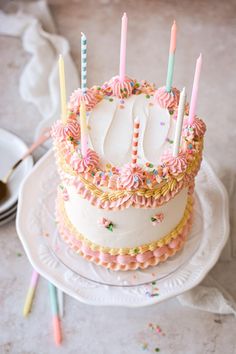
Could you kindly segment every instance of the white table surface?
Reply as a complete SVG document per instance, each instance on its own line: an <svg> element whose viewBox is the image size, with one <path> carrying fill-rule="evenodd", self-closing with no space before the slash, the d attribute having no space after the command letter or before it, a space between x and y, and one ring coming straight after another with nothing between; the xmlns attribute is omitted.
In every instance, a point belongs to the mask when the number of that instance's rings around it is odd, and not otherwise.
<svg viewBox="0 0 236 354"><path fill-rule="evenodd" d="M89 52L88 75L90 84L100 83L117 73L119 56L120 26L120 18L123 12L127 11L129 19L127 71L131 77L144 78L162 85L165 81L170 26L174 17L178 24L178 44L174 80L177 87L185 86L190 94L196 57L202 51L204 60L197 113L205 119L208 128L206 137L205 154L230 194L231 222L231 242L225 250L223 258L228 259L231 254L236 256L235 211L236 191L235 185L236 159L235 99L236 95L235 83L236 43L236 2L232 0L226 2L216 1L165 1L145 0L135 1L103 0L95 1L70 0L66 2L62 0L50 0L50 7L59 32L69 39L72 49L72 54L78 67L80 63L80 31L85 31L89 40ZM93 307L82 304L66 296L65 315L62 322L64 340L61 348L56 348L53 342L51 326L51 314L47 282L41 278L31 315L25 320L22 316L22 308L31 273L31 267L17 237L14 221L0 228L0 298L1 313L0 328L0 353L39 354L43 353L122 354L155 353L154 348L159 347L161 353L169 354L202 353L236 353L235 327L236 321L232 316L221 316L182 307L177 300L173 299L159 305L141 309ZM35 107L22 101L18 91L18 81L22 70L29 56L22 50L20 39L5 37L0 37L0 62L1 66L0 87L0 127L11 131L24 139L28 145L32 142L35 129L41 117ZM236 263L235 259L230 262L219 262L214 268L212 274L232 295L236 297ZM166 336L154 335L148 327L149 322L160 325ZM0 0L0 6L4 8L8 0ZM38 158L43 152L41 148L34 157ZM142 344L148 342L148 348L144 351Z"/></svg>

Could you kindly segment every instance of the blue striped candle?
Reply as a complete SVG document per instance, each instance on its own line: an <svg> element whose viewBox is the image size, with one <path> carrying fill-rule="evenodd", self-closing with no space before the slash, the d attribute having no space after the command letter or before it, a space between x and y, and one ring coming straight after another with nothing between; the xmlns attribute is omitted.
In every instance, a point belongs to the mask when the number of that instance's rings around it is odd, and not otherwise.
<svg viewBox="0 0 236 354"><path fill-rule="evenodd" d="M81 86L83 94L86 94L87 82L87 40L85 34L81 32Z"/></svg>

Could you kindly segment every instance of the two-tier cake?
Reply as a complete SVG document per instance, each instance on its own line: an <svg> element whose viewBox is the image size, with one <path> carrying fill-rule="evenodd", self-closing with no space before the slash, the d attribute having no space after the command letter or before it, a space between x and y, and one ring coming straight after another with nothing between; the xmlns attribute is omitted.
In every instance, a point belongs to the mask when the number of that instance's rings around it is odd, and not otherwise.
<svg viewBox="0 0 236 354"><path fill-rule="evenodd" d="M61 181L58 190L56 205L56 216L60 235L79 255L98 264L114 270L128 270L143 268L163 262L183 247L192 224L194 180L201 164L205 123L195 115L189 120L189 105L184 103L182 118L182 124L179 124L180 109L179 105L180 93L178 89L172 87L169 93L165 87L158 88L145 81L139 82L125 76L122 81L118 75L100 86L95 86L89 89L79 89L72 93L68 106L69 112L65 119L55 123L52 130L56 159ZM179 143L176 133L179 128ZM172 152L177 148L177 153Z"/></svg>

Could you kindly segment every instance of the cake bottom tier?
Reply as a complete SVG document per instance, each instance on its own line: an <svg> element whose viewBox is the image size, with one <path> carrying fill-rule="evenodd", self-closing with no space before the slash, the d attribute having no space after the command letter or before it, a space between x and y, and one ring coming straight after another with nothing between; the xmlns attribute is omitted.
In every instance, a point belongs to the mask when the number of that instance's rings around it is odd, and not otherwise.
<svg viewBox="0 0 236 354"><path fill-rule="evenodd" d="M121 252L118 254L105 253L99 250L99 245L91 244L91 242L84 237L80 239L77 234L79 234L71 223L66 214L64 206L64 202L62 198L58 197L56 204L56 217L58 226L58 230L61 237L78 255L82 256L87 260L110 269L115 270L127 271L128 270L135 270L139 268L144 269L150 266L155 266L161 262L166 261L170 257L176 254L176 252L182 249L192 226L193 202L193 197L191 193L188 197L186 208L183 217L177 226L168 234L158 241L158 246L152 247L152 245L144 245L149 250L142 253L133 254ZM143 245L136 245L139 247Z"/></svg>

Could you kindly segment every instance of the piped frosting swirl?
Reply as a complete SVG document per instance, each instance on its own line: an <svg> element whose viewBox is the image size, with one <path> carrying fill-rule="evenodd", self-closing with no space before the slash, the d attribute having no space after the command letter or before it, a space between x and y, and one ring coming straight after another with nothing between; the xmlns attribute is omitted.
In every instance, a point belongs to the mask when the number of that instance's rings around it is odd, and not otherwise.
<svg viewBox="0 0 236 354"><path fill-rule="evenodd" d="M90 170L98 166L99 158L98 156L94 150L88 149L85 157L80 157L77 152L73 152L75 153L71 156L71 158L70 162L72 167L75 171L80 173L83 172Z"/></svg>
<svg viewBox="0 0 236 354"><path fill-rule="evenodd" d="M52 137L59 141L62 141L68 139L78 140L80 137L80 127L79 123L75 120L73 119L69 119L65 125L61 120L56 121L53 125L51 131L51 133Z"/></svg>
<svg viewBox="0 0 236 354"><path fill-rule="evenodd" d="M70 98L69 107L72 112L79 113L80 107L81 102L84 102L86 107L86 111L91 111L95 106L97 102L97 100L95 92L93 89L87 89L87 90L85 94L83 93L81 87L73 92Z"/></svg>
<svg viewBox="0 0 236 354"><path fill-rule="evenodd" d="M162 157L161 161L170 172L173 175L177 175L186 171L188 163L184 153L179 153L177 157L174 157L171 152L169 152L165 154Z"/></svg>
<svg viewBox="0 0 236 354"><path fill-rule="evenodd" d="M132 93L134 82L133 80L127 77L125 77L124 81L121 81L119 77L120 76L115 76L107 83L107 87L106 84L104 87L106 91L107 88L108 92L110 89L113 97L114 96L120 98L120 99L129 97Z"/></svg>
<svg viewBox="0 0 236 354"><path fill-rule="evenodd" d="M199 118L195 117L191 126L188 125L188 121L186 120L184 124L184 128L186 131L189 127L190 131L192 128L194 131L194 135L199 138L203 137L206 131L206 126L204 122Z"/></svg>
<svg viewBox="0 0 236 354"><path fill-rule="evenodd" d="M176 109L178 105L179 101L179 90L175 89L177 88L172 88L171 92L167 92L165 86L163 86L155 91L154 97L155 101L159 104L161 108Z"/></svg>
<svg viewBox="0 0 236 354"><path fill-rule="evenodd" d="M141 167L137 166L134 168L130 165L132 164L127 164L121 169L120 182L122 187L127 189L129 190L133 189L137 189L143 182L143 171Z"/></svg>

